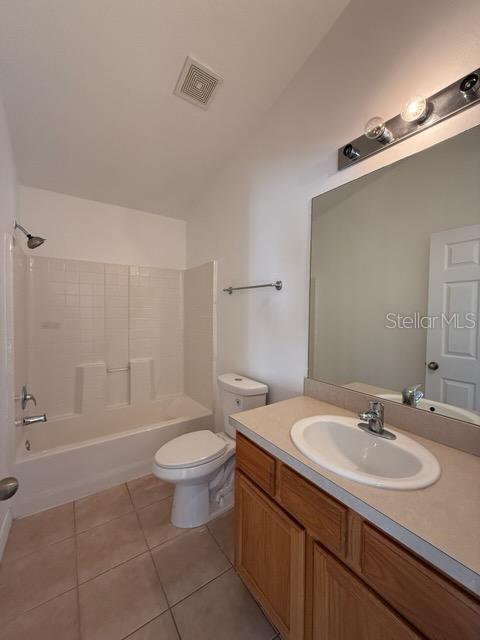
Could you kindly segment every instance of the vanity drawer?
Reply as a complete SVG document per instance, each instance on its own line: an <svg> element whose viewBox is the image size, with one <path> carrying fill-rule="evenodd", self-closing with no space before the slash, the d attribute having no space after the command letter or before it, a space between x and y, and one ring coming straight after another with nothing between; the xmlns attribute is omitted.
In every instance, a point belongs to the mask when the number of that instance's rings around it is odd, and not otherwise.
<svg viewBox="0 0 480 640"><path fill-rule="evenodd" d="M237 432L236 443L236 462L237 468L244 472L244 473L269 495L274 496L275 492L275 459L241 434Z"/></svg>
<svg viewBox="0 0 480 640"><path fill-rule="evenodd" d="M364 522L362 533L361 556L361 572L370 585L391 605L430 640L478 640L480 636L480 605L478 601L372 527Z"/></svg>
<svg viewBox="0 0 480 640"><path fill-rule="evenodd" d="M292 470L288 467L282 464L279 475L280 479L277 493L281 506L307 528L310 535L339 556L344 557L345 555L348 509Z"/></svg>

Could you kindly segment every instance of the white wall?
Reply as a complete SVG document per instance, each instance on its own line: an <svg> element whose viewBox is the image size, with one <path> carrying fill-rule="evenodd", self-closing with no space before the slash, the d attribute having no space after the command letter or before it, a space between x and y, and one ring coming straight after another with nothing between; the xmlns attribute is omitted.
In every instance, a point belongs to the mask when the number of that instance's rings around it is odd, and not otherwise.
<svg viewBox="0 0 480 640"><path fill-rule="evenodd" d="M233 294L218 294L218 371L237 371L268 383L271 388L271 399L276 400L302 392L302 377L307 373L310 206L312 197L335 186L434 143L480 122L480 107L476 107L341 173L336 172L337 148L360 133L369 117L379 114L388 118L398 113L406 99L417 93L430 94L475 68L480 58L480 5L477 0L443 0L421 3L414 0L393 3L382 0L355 0L348 7L265 119L264 126L248 139L202 199L192 206L187 229L187 253L190 266L217 258L219 287L265 282L279 278L285 282L282 293L267 289Z"/></svg>
<svg viewBox="0 0 480 640"><path fill-rule="evenodd" d="M13 316L12 269L13 255L12 232L16 206L15 197L16 188L14 163L12 157L9 136L2 103L0 99L0 479L7 475L11 466L11 459L13 447L14 394L13 351ZM0 560L5 545L11 520L9 502L0 502Z"/></svg>
<svg viewBox="0 0 480 640"><path fill-rule="evenodd" d="M185 221L66 195L44 190L21 186L19 190L18 221L33 234L46 238L45 244L35 250L35 255L58 258L177 269L185 269L186 225Z"/></svg>

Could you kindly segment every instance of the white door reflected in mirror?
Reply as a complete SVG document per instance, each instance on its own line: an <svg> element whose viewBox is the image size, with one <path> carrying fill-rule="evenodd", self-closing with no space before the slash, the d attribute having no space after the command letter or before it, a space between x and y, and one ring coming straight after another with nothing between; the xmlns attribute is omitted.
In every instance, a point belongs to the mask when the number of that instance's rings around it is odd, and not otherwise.
<svg viewBox="0 0 480 640"><path fill-rule="evenodd" d="M427 331L427 369L425 379L426 397L444 402L443 406L452 405L473 411L480 411L480 353L478 341L479 329L476 323L479 303L480 279L480 224L435 233L431 236L428 302L428 317L443 319ZM464 420L469 418L459 417Z"/></svg>

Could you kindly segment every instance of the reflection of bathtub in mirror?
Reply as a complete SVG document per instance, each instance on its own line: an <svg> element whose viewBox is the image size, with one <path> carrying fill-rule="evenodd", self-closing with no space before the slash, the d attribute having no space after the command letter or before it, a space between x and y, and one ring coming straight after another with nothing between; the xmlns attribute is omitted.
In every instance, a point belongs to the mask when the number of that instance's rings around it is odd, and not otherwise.
<svg viewBox="0 0 480 640"><path fill-rule="evenodd" d="M417 403L416 408L459 420L467 421L480 426L480 413L426 398L423 398ZM398 403L402 403L402 397L401 393L375 386L357 382L344 385L343 386L353 390L374 395L380 398Z"/></svg>

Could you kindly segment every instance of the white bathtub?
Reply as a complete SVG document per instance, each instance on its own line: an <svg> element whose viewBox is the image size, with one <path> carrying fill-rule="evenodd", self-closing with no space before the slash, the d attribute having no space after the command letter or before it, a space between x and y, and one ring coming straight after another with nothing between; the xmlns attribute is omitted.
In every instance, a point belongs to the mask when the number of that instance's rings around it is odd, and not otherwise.
<svg viewBox="0 0 480 640"><path fill-rule="evenodd" d="M160 400L146 407L137 408L130 406L110 409L89 416L81 415L58 419L25 428L19 428L17 432L17 449L14 475L19 479L20 485L12 510L16 517L33 513L73 500L150 472L154 455L158 448L169 440L184 433L212 427L213 419L210 411L187 396L177 396ZM27 440L31 450L26 449Z"/></svg>

